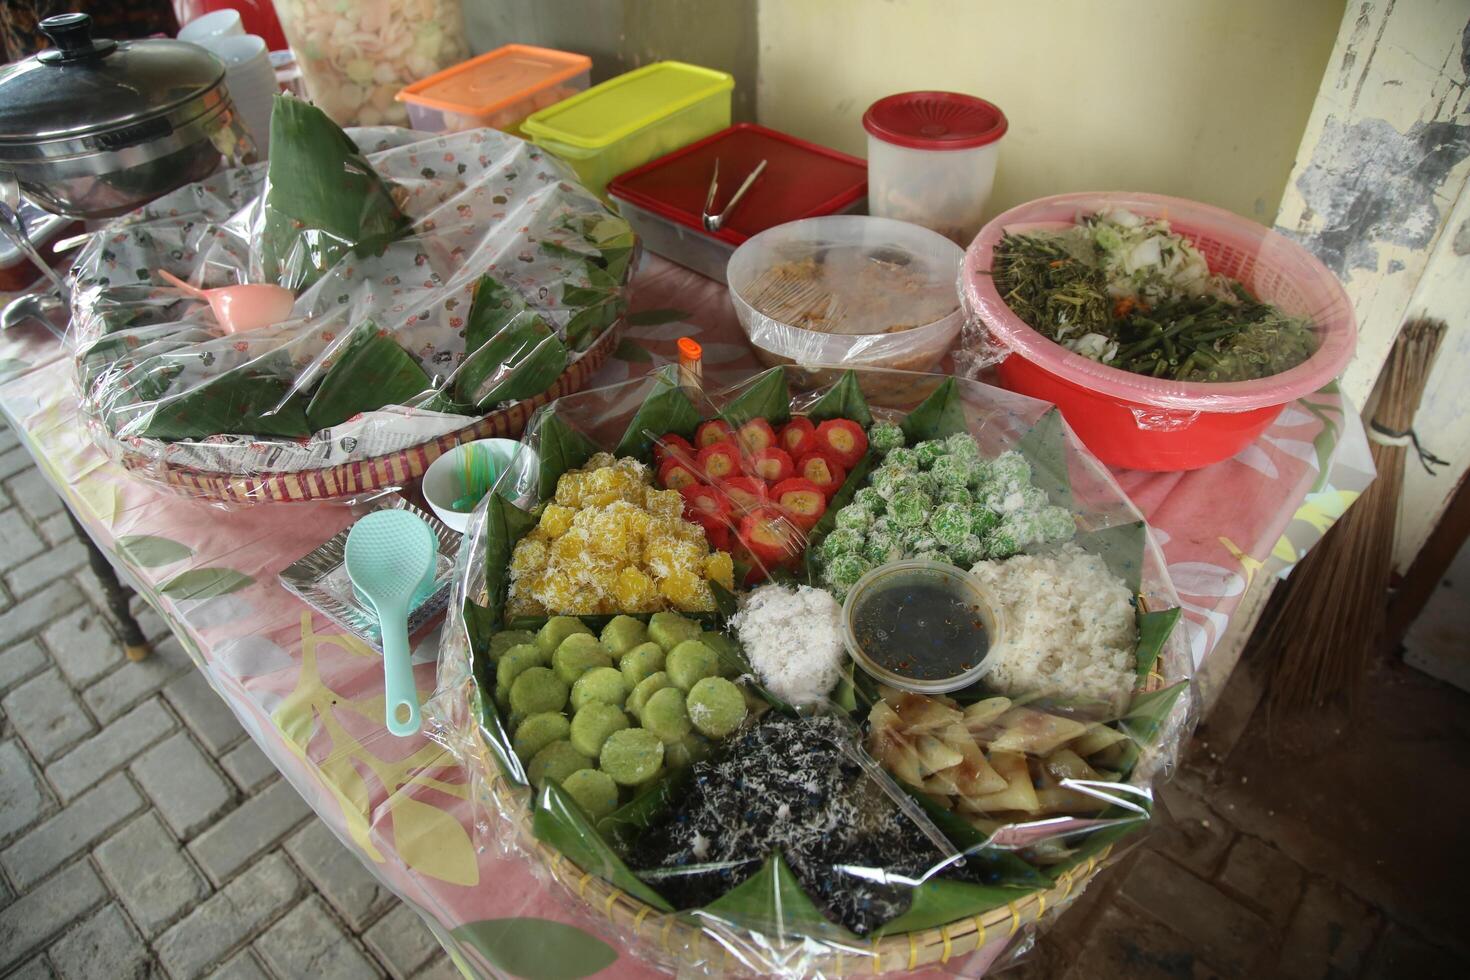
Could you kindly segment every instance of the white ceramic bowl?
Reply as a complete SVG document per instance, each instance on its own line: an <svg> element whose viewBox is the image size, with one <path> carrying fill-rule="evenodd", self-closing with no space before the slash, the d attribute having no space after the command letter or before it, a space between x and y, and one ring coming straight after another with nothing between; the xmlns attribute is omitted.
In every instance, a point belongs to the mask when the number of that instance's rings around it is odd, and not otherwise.
<svg viewBox="0 0 1470 980"><path fill-rule="evenodd" d="M513 467L515 472L512 478L518 487L536 475L539 460L535 452L517 441L498 438L492 438L459 445L437 458L425 473L422 482L422 492L431 509L445 525L462 534L467 528L472 513L453 510L452 503L462 495L461 462L467 445L480 446L489 451L495 461L496 480L499 481L507 468Z"/></svg>

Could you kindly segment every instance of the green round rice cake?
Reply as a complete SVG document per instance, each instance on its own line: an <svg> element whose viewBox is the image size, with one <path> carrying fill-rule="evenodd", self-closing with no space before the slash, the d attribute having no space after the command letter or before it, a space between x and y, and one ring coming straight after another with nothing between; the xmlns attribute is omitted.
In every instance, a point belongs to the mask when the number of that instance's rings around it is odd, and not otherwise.
<svg viewBox="0 0 1470 980"><path fill-rule="evenodd" d="M723 678L708 677L699 681L688 694L687 709L693 725L700 733L712 738L723 738L736 730L747 715L746 701L739 688L732 682Z"/></svg>
<svg viewBox="0 0 1470 980"><path fill-rule="evenodd" d="M619 659L629 651L648 640L647 626L642 622L630 616L620 615L615 617L604 626L600 638L603 647L614 659Z"/></svg>
<svg viewBox="0 0 1470 980"><path fill-rule="evenodd" d="M604 772L588 767L572 773L561 782L562 787L593 820L598 820L616 810L618 803L618 787L614 780Z"/></svg>
<svg viewBox="0 0 1470 980"><path fill-rule="evenodd" d="M600 702L620 707L624 704L628 693L626 682L620 670L611 666L594 668L582 674L573 684L571 690L570 701L573 711L578 711L589 703Z"/></svg>
<svg viewBox="0 0 1470 980"><path fill-rule="evenodd" d="M905 445L906 438L900 426L890 423L875 423L868 432L869 445L877 453L884 454Z"/></svg>
<svg viewBox="0 0 1470 980"><path fill-rule="evenodd" d="M659 737L666 745L680 741L692 731L692 724L685 702L685 694L676 687L668 687L653 693L646 703L640 716L642 727Z"/></svg>
<svg viewBox="0 0 1470 980"><path fill-rule="evenodd" d="M591 634L591 630L577 618L569 616L552 616L541 628L536 636L536 643L549 657L569 636L577 634Z"/></svg>
<svg viewBox="0 0 1470 980"><path fill-rule="evenodd" d="M594 767L592 759L574 748L569 741L557 740L547 745L538 751L527 766L527 775L531 783L539 788L549 779L562 784L573 772Z"/></svg>
<svg viewBox="0 0 1470 980"><path fill-rule="evenodd" d="M628 696L626 703L627 710L635 716L641 719L642 712L649 698L656 692L662 689L670 687L671 683L666 672L659 670L645 678L636 685Z"/></svg>
<svg viewBox="0 0 1470 980"><path fill-rule="evenodd" d="M651 732L636 728L629 728L613 732L603 744L599 759L599 767L621 786L636 786L646 782L658 775L663 765L664 753L664 743Z"/></svg>
<svg viewBox="0 0 1470 980"><path fill-rule="evenodd" d="M605 740L614 733L629 727L629 720L620 708L595 701L580 710L573 717L570 727L570 742L575 749L593 758L597 757Z"/></svg>
<svg viewBox="0 0 1470 980"><path fill-rule="evenodd" d="M696 621L672 612L660 612L653 615L650 620L647 631L649 640L657 643L666 651L670 651L679 644L687 640L697 639L702 631L701 625Z"/></svg>
<svg viewBox="0 0 1470 980"><path fill-rule="evenodd" d="M685 640L669 652L665 668L671 683L681 691L688 692L699 680L719 674L719 658L711 649L698 640Z"/></svg>
<svg viewBox="0 0 1470 980"><path fill-rule="evenodd" d="M558 712L543 712L528 716L516 726L513 741L513 748L518 757L527 762L536 755L541 749L555 741L569 739L570 723L566 716Z"/></svg>
<svg viewBox="0 0 1470 980"><path fill-rule="evenodd" d="M612 662L598 640L590 634L574 634L563 641L552 656L552 665L558 676L569 685L573 684L587 671L601 667L610 667Z"/></svg>
<svg viewBox="0 0 1470 980"><path fill-rule="evenodd" d="M552 671L544 667L533 667L519 674L510 690L510 705L513 712L527 717L533 714L561 710L566 704L570 687Z"/></svg>
<svg viewBox="0 0 1470 980"><path fill-rule="evenodd" d="M490 638L488 650L492 661L498 661L506 651L515 646L522 644L535 644L535 634L524 630L505 630L494 634Z"/></svg>
<svg viewBox="0 0 1470 980"><path fill-rule="evenodd" d="M630 689L654 673L664 670L666 655L663 647L655 642L646 642L632 649L620 660L620 668Z"/></svg>
<svg viewBox="0 0 1470 980"><path fill-rule="evenodd" d="M508 648L501 656L496 666L496 687L504 689L507 693L518 676L531 667L546 666L550 663L549 655L541 650L539 646L532 644L521 644Z"/></svg>

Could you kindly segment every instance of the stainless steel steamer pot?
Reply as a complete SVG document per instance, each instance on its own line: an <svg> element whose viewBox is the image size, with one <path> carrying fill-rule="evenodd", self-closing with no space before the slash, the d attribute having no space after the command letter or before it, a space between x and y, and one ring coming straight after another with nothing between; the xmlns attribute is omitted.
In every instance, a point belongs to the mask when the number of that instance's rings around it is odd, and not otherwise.
<svg viewBox="0 0 1470 980"><path fill-rule="evenodd" d="M9 175L36 204L53 213L81 219L106 218L126 213L172 190L208 176L218 167L223 154L239 160L253 151L236 115L225 84L225 66L203 47L176 40L117 41L93 38L87 14L64 14L44 19L40 25L55 47L0 68L0 182Z"/></svg>

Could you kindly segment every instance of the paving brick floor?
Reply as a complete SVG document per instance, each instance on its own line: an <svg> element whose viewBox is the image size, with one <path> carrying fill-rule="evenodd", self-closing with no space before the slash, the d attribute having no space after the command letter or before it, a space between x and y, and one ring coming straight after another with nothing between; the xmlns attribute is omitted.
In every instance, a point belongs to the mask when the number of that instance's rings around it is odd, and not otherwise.
<svg viewBox="0 0 1470 980"><path fill-rule="evenodd" d="M265 978L452 977L456 972L418 917L378 884L315 818L244 733L155 615L143 608L139 619L158 645L149 661L128 665L101 614L98 590L67 522L6 428L0 430L0 975L30 978ZM1467 975L1470 941L1460 928L1459 850L1470 788L1470 698L1395 664L1380 668L1366 720L1328 715L1297 723L1273 721L1260 701L1263 680L1248 660L1197 737L1176 779L1161 790L1158 827L1082 895L1016 970L1017 977L1080 980L1169 977L1418 978Z"/></svg>
<svg viewBox="0 0 1470 980"><path fill-rule="evenodd" d="M148 661L128 664L102 613L99 591L59 504L7 427L0 426L0 976L76 980L219 977L231 980L365 978L447 978L459 975L420 919L375 880L320 822L249 739L156 615L139 603L139 619L156 646Z"/></svg>

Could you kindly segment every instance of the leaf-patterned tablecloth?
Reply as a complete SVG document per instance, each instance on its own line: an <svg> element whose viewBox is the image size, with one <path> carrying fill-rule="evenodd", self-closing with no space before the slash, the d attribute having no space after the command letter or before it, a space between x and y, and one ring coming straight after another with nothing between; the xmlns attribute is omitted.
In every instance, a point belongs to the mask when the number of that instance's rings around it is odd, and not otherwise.
<svg viewBox="0 0 1470 980"><path fill-rule="evenodd" d="M462 772L447 751L427 738L397 739L384 731L382 675L378 655L280 587L276 572L352 522L354 513L336 504L268 505L226 511L131 480L92 445L79 420L69 361L45 333L20 330L0 338L0 404L51 482L97 541L168 620L245 728L321 817L387 885L421 912L462 970L469 976L509 974L545 980L570 980L579 976L638 977L654 973L554 897L523 862L477 848ZM1373 472L1358 414L1332 389L1290 405L1267 434L1233 460L1185 475L1120 472L1117 477L1153 525L1182 598L1196 664L1209 654L1254 575L1273 573L1297 561L1366 485ZM707 377L755 366L722 286L650 256L636 281L635 308L686 310L688 322L632 327L594 384L619 382L675 357L676 338L692 331L703 345ZM436 687L433 637L415 652L415 675L422 698Z"/></svg>

